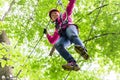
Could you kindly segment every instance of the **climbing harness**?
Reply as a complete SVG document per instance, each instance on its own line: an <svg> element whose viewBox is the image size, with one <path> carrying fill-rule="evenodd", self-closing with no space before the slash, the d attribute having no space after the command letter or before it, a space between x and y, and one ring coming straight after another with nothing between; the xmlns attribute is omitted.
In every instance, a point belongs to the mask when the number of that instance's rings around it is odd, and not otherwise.
<svg viewBox="0 0 120 80"><path fill-rule="evenodd" d="M60 13L60 20L62 23L60 26L57 20L56 20L55 24L55 28L59 30L58 31L60 35L60 36L64 36L65 35L65 31L64 26L67 26L68 22L68 20L64 20L64 22L62 18L62 13Z"/></svg>

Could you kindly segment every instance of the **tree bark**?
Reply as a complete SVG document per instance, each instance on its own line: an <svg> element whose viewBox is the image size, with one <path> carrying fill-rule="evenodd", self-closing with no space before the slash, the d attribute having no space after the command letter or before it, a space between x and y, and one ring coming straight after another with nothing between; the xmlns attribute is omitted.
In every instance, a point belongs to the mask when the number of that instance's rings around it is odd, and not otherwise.
<svg viewBox="0 0 120 80"><path fill-rule="evenodd" d="M10 42L7 36L5 31L3 29L2 32L0 35L0 43L4 43L8 45L10 45Z"/></svg>
<svg viewBox="0 0 120 80"><path fill-rule="evenodd" d="M1 65L1 61L0 64L0 80L14 80L10 77L13 77L12 70L14 69L10 66L7 66L7 65L3 67ZM10 42L5 31L3 29L2 32L0 35L0 43L4 43L8 45L10 45Z"/></svg>

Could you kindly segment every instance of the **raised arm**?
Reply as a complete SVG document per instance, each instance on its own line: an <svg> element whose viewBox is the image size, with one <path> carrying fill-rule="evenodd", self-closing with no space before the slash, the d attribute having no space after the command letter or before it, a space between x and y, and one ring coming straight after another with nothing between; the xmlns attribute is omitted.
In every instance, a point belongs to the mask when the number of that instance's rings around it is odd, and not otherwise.
<svg viewBox="0 0 120 80"><path fill-rule="evenodd" d="M76 0L69 0L69 2L66 8L66 11L63 14L62 18L63 18L64 21L66 19L66 14L69 17L72 13ZM67 14L66 13L67 13Z"/></svg>
<svg viewBox="0 0 120 80"><path fill-rule="evenodd" d="M66 9L67 14L69 17L72 13L74 6L74 5L76 1L77 0L69 0L69 2Z"/></svg>

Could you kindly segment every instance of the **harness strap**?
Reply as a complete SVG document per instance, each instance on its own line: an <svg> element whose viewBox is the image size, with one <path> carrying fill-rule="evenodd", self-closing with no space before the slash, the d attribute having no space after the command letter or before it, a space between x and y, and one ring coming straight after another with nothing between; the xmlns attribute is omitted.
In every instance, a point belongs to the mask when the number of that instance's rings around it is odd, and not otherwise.
<svg viewBox="0 0 120 80"><path fill-rule="evenodd" d="M56 29L58 29L59 34L62 35L64 34L65 28L63 30L63 26L66 25L67 27L68 21L67 19L63 20L62 15L62 13L60 13L60 22L63 24L59 25L58 20L56 20L55 25Z"/></svg>
<svg viewBox="0 0 120 80"><path fill-rule="evenodd" d="M68 24L68 16L67 19L66 18L63 22L62 15L62 13L60 13L60 20L62 23L62 25L61 28L64 24Z"/></svg>

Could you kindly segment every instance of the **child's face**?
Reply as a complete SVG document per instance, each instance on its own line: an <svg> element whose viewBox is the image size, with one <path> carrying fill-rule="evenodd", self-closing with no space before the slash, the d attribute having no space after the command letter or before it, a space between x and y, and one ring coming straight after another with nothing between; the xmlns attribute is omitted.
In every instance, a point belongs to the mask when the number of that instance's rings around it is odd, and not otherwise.
<svg viewBox="0 0 120 80"><path fill-rule="evenodd" d="M54 10L51 14L51 18L54 22L59 16L59 12L55 11Z"/></svg>

